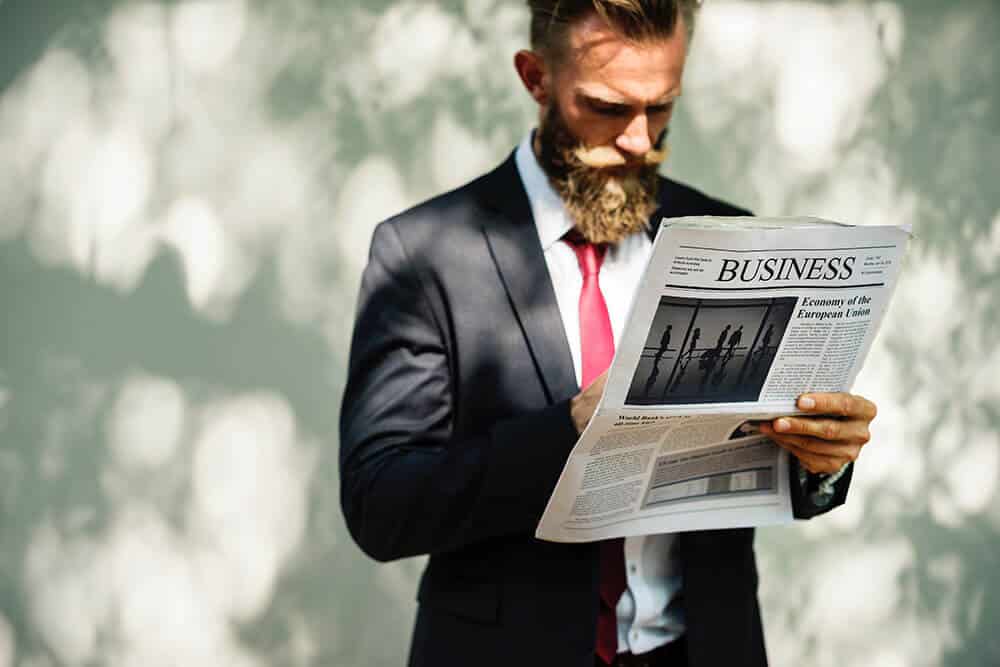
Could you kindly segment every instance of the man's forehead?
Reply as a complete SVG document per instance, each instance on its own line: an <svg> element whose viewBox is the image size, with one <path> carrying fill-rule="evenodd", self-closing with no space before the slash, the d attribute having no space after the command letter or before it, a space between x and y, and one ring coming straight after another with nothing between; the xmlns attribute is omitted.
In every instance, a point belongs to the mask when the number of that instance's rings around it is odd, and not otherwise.
<svg viewBox="0 0 1000 667"><path fill-rule="evenodd" d="M571 79L574 90L579 94L611 102L629 103L638 100L651 104L669 101L679 94L686 53L686 32L679 21L670 38L653 38L639 42L626 39L595 15L581 20L569 30L568 45L563 64L559 67L564 76Z"/></svg>

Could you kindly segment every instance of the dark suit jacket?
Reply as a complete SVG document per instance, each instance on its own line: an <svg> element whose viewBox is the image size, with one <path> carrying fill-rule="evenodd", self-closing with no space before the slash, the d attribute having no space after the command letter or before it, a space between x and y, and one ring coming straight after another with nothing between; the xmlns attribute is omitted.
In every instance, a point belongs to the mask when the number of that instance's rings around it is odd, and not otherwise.
<svg viewBox="0 0 1000 667"><path fill-rule="evenodd" d="M517 664L592 667L598 602L598 550L594 544L555 544L533 539L533 532L577 435L569 416L569 400L578 390L568 344L526 195L512 156L491 173L380 224L374 234L369 262L364 273L341 417L341 499L350 533L364 551L379 561L431 554L417 594L420 605L409 658L411 666L481 666ZM678 538L691 667L766 664L758 602L752 529L688 532ZM654 229L661 216L748 214L669 179L661 179L661 208L653 217ZM801 488L793 493L797 516L806 517L844 502L849 476L843 476L834 499L826 508L810 507Z"/></svg>

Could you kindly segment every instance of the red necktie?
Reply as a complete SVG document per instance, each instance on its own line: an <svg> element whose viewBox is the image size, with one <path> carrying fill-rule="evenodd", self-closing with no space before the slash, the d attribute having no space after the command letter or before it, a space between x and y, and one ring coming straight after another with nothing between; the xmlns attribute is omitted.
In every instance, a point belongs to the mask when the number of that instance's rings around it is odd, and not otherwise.
<svg viewBox="0 0 1000 667"><path fill-rule="evenodd" d="M579 310L581 346L582 386L586 387L608 368L614 356L614 338L606 303L599 286L599 272L604 256L605 246L599 246L583 241L578 235L571 232L564 239L575 251L583 278L583 283L579 300ZM626 587L623 539L602 541L600 561L600 603L595 650L598 656L608 665L612 662L617 652L617 628L616 605Z"/></svg>

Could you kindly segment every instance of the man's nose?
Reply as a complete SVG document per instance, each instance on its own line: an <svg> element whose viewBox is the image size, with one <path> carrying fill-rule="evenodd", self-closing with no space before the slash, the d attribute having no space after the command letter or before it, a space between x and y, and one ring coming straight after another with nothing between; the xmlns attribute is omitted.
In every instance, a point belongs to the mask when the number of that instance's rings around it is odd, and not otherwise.
<svg viewBox="0 0 1000 667"><path fill-rule="evenodd" d="M652 148L652 144L649 134L648 119L644 113L638 113L629 122L624 131L620 134L616 140L616 144L619 149L629 154L636 156L643 156Z"/></svg>

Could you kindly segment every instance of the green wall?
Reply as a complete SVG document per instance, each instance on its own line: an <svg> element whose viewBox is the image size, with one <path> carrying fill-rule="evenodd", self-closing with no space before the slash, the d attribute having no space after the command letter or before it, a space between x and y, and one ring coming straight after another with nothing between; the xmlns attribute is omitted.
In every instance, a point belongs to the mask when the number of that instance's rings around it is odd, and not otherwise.
<svg viewBox="0 0 1000 667"><path fill-rule="evenodd" d="M527 14L519 2L351 2L232 0L153 2L0 0L0 473L0 667L75 665L400 665L406 652L420 559L376 567L353 546L340 518L336 469L337 415L357 284L372 226L385 216L468 179L501 160L530 127L535 113L513 74L512 54L526 42ZM994 2L709 2L702 15L671 140L667 173L764 214L810 214L862 224L911 224L917 237L894 304L856 389L880 404L873 440L862 455L848 506L816 521L758 532L762 606L773 664L913 666L999 663L1000 443L1000 5Z"/></svg>

